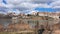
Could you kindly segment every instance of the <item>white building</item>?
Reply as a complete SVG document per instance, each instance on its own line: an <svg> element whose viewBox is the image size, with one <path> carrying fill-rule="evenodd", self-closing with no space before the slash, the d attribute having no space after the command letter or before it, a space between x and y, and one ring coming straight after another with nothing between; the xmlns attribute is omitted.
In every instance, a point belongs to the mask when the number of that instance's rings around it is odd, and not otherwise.
<svg viewBox="0 0 60 34"><path fill-rule="evenodd" d="M47 16L47 13L43 12L39 12L39 16Z"/></svg>

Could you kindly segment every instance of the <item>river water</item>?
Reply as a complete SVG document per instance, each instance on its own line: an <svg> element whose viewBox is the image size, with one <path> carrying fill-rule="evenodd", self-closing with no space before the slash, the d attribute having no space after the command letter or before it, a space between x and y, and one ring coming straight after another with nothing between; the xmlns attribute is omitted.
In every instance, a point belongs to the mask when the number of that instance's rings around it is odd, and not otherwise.
<svg viewBox="0 0 60 34"><path fill-rule="evenodd" d="M12 20L10 19L0 19L0 24L3 24L1 25L6 26L10 23L12 23Z"/></svg>

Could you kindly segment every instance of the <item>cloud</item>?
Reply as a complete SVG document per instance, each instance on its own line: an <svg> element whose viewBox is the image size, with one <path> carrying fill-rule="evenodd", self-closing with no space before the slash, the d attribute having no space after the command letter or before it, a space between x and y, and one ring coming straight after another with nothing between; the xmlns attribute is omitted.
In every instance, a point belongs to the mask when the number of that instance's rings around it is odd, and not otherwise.
<svg viewBox="0 0 60 34"><path fill-rule="evenodd" d="M59 8L60 7L60 0L4 0L4 2L3 2L3 0L0 1L0 7L7 7L4 9L6 11L7 9L6 8L8 8L8 11L7 12L12 11L12 12L19 12L20 11L20 13L28 13L33 11L36 11L34 9L40 7L40 8ZM6 2L4 3L4 2ZM1 10L3 10L1 9ZM6 3L6 4L5 4Z"/></svg>
<svg viewBox="0 0 60 34"><path fill-rule="evenodd" d="M53 8L60 8L60 0L58 1L52 2L51 5Z"/></svg>
<svg viewBox="0 0 60 34"><path fill-rule="evenodd" d="M38 3L36 4L45 3L49 3L54 1L52 0L32 0L32 3Z"/></svg>

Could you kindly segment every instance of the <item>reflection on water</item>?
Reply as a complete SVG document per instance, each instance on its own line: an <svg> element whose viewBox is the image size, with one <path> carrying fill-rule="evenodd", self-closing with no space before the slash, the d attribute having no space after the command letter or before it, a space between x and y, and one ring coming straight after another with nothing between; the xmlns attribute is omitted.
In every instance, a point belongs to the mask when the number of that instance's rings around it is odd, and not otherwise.
<svg viewBox="0 0 60 34"><path fill-rule="evenodd" d="M10 19L0 19L0 24L4 25L5 26L6 26L10 23L12 23L12 20Z"/></svg>

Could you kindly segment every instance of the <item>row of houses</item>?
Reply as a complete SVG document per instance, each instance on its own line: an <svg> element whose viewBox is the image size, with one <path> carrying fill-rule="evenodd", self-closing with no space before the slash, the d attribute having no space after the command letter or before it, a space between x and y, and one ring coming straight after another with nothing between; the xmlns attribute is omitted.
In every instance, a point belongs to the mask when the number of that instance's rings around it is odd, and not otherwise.
<svg viewBox="0 0 60 34"><path fill-rule="evenodd" d="M59 19L60 13L59 11L59 13L55 12L33 12L32 15L37 15L38 14L40 16L48 16L54 18Z"/></svg>

